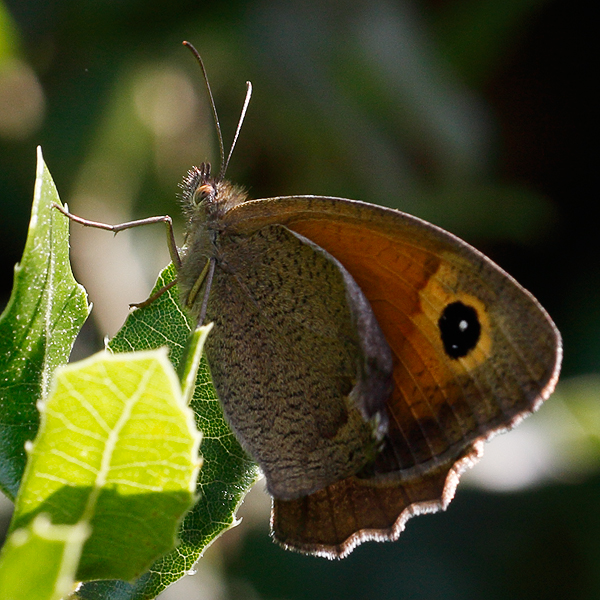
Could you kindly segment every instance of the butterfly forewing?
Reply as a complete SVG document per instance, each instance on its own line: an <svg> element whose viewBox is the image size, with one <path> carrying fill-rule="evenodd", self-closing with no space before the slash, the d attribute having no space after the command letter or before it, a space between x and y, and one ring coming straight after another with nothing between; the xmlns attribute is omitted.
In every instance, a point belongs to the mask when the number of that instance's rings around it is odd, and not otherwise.
<svg viewBox="0 0 600 600"><path fill-rule="evenodd" d="M363 530L379 532L380 537L394 537L411 511L443 507L443 496L452 496L458 469L454 463L466 464L480 454L479 442L511 426L549 396L557 379L562 347L557 329L539 303L508 275L475 249L443 230L398 211L342 199L305 196L252 201L240 205L226 216L225 225L232 231L243 233L277 222L306 237L338 259L350 273L368 300L392 351L394 388L387 406L389 427L382 451L371 468L292 504L275 501L273 525L276 537L286 545L299 548L307 545L320 552L338 554L346 538L361 541L355 534ZM341 507L351 501L351 519ZM386 506L378 518L373 505ZM318 531L338 532L319 539ZM339 507L322 513L320 505ZM329 528L323 520L331 519Z"/></svg>

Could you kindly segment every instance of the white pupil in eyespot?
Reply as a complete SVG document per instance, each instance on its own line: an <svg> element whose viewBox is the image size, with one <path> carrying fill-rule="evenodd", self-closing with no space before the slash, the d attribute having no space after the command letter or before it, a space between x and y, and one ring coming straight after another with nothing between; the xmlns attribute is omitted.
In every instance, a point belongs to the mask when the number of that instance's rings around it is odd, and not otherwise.
<svg viewBox="0 0 600 600"><path fill-rule="evenodd" d="M468 327L468 322L465 320L461 320L459 324L459 330L462 332L466 331Z"/></svg>

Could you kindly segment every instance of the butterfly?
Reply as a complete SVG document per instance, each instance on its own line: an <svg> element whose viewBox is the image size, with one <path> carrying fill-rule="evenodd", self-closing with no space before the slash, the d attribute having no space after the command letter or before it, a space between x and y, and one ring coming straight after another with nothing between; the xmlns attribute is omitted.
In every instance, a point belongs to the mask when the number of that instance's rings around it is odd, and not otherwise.
<svg viewBox="0 0 600 600"><path fill-rule="evenodd" d="M155 222L165 222L182 304L202 323L215 323L205 347L213 381L227 421L245 449L260 466L273 499L271 522L273 537L288 549L334 558L345 556L365 540L396 540L410 516L447 508L462 472L480 458L484 441L516 424L551 395L558 378L562 353L560 333L534 297L484 255L447 231L400 211L348 199L306 195L250 200L244 191L223 178L251 97L250 85L229 156L224 160L223 141L202 58L186 41L204 71L221 148L221 171L214 176L208 163L190 170L182 183L182 203L187 222L184 246L177 248L169 216L161 216L113 226L90 222L65 212L74 221L115 231Z"/></svg>

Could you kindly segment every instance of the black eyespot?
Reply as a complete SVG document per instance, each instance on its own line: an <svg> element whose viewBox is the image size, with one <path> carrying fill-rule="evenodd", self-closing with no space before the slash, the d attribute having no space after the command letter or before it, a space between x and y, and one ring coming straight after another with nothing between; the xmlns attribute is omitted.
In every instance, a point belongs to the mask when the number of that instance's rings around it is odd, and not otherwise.
<svg viewBox="0 0 600 600"><path fill-rule="evenodd" d="M450 358L457 359L466 356L471 350L475 348L480 338L481 328L477 312L473 307L466 305L461 302L455 302L446 306L438 322L441 338L446 353Z"/></svg>

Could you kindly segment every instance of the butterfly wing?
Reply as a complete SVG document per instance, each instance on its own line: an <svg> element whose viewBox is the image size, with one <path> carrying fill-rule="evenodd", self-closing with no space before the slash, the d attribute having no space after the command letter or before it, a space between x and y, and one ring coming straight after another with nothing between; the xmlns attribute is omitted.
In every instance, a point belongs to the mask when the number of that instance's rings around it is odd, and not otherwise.
<svg viewBox="0 0 600 600"><path fill-rule="evenodd" d="M302 196L249 201L228 212L222 224L232 233L248 233L277 222L315 242L342 263L367 297L392 352L394 390L388 404L389 428L383 449L371 470L345 479L308 496L292 501L274 500L272 523L275 538L287 547L330 556L343 556L365 539L396 539L410 515L444 508L451 499L461 471L480 456L483 441L515 424L524 416L535 410L551 393L558 377L561 357L560 335L545 311L532 296L488 258L453 235L410 215L365 203L328 197Z"/></svg>
<svg viewBox="0 0 600 600"><path fill-rule="evenodd" d="M245 449L259 464L266 478L268 491L275 497L291 499L305 496L359 471L378 454L381 437L387 429L386 401L392 389L392 360L390 350L366 299L355 282L339 262L309 240L280 225L270 224L249 235L222 235L215 242L217 261L205 316L216 325L205 346L213 382L228 422Z"/></svg>

